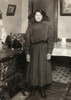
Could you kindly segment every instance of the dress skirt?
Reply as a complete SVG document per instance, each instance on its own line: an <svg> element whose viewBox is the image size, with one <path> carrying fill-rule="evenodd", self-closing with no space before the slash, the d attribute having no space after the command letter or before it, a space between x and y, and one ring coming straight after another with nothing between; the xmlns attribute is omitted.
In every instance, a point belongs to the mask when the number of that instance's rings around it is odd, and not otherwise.
<svg viewBox="0 0 71 100"><path fill-rule="evenodd" d="M52 82L52 78L51 65L51 61L49 60L47 60L47 52L48 54L47 50L48 52L47 47L47 43L41 42L42 43L31 44L30 51L30 61L31 59L30 63L26 63L28 64L26 76L26 82L31 85L34 86L42 86L48 84L50 84Z"/></svg>

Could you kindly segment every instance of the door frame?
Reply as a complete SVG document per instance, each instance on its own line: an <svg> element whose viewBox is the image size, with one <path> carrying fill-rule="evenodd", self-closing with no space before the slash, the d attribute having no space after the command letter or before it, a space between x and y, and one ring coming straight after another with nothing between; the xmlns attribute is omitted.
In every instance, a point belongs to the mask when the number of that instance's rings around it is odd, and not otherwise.
<svg viewBox="0 0 71 100"><path fill-rule="evenodd" d="M57 36L58 32L58 0L54 0L54 36L55 34L54 38L54 42L57 42L58 38L58 34Z"/></svg>

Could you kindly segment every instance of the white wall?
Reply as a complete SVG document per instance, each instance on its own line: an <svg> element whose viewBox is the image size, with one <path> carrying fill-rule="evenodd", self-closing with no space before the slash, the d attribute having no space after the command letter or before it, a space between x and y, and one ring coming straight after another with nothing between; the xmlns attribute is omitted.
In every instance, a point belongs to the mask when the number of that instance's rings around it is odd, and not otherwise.
<svg viewBox="0 0 71 100"><path fill-rule="evenodd" d="M10 34L10 32L18 34L16 33L25 33L28 23L28 18L27 20L28 12L28 0L0 0L0 10L2 11L3 15L3 19L4 27L6 31L7 34ZM14 16L8 16L6 15L8 6L8 4L15 5L16 5L16 11Z"/></svg>
<svg viewBox="0 0 71 100"><path fill-rule="evenodd" d="M29 12L28 7L29 7L28 0L22 0L22 33L25 33L28 25L28 10Z"/></svg>
<svg viewBox="0 0 71 100"><path fill-rule="evenodd" d="M60 38L64 37L62 38L66 37L67 38L71 38L71 16L60 16L60 0L58 0L58 37Z"/></svg>
<svg viewBox="0 0 71 100"><path fill-rule="evenodd" d="M22 0L0 0L0 10L2 11L3 15L3 19L4 27L8 35L9 33L10 35L10 32L14 33L18 33L21 32L21 22L22 22L21 18L22 10L21 11L22 7L21 9L22 4ZM15 5L16 5L16 11L14 16L8 16L6 15L8 6L8 4Z"/></svg>

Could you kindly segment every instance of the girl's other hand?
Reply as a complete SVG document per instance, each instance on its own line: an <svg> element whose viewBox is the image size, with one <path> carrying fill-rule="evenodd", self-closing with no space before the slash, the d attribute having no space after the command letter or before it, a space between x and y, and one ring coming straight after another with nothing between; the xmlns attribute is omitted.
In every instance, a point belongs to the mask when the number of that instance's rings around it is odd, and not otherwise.
<svg viewBox="0 0 71 100"><path fill-rule="evenodd" d="M51 60L51 54L49 52L47 55L47 60Z"/></svg>
<svg viewBox="0 0 71 100"><path fill-rule="evenodd" d="M29 62L30 62L30 54L27 54L26 57L26 61Z"/></svg>

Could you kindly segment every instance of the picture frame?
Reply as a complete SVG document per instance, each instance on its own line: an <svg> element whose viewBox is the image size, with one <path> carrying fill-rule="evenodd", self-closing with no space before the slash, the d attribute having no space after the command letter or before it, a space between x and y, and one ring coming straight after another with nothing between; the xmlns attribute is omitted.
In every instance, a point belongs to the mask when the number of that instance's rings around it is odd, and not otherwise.
<svg viewBox="0 0 71 100"><path fill-rule="evenodd" d="M15 14L16 9L16 5L10 5L9 3L7 10L7 14L5 15L10 16L14 16Z"/></svg>
<svg viewBox="0 0 71 100"><path fill-rule="evenodd" d="M60 15L63 16L71 16L71 0L60 0Z"/></svg>

